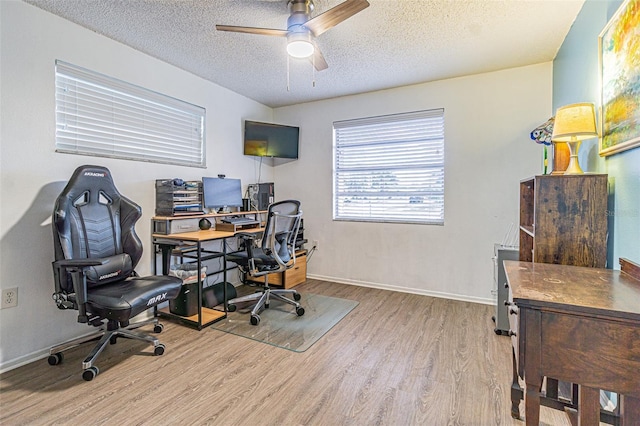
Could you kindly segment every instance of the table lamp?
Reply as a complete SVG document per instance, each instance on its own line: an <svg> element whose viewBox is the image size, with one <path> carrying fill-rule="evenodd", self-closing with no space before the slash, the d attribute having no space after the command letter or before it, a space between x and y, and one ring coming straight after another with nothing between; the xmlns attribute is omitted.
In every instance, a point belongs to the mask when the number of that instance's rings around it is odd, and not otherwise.
<svg viewBox="0 0 640 426"><path fill-rule="evenodd" d="M569 145L570 155L569 164L564 174L569 175L583 173L578 161L578 151L582 140L594 138L598 136L595 118L595 106L591 103L577 103L564 106L557 109L552 137L552 141L557 142L565 142Z"/></svg>

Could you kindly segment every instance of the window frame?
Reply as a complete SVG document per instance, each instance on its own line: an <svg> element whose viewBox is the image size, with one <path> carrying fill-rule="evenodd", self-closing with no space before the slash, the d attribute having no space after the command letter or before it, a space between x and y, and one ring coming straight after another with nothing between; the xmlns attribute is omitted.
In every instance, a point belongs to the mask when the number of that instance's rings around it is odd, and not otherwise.
<svg viewBox="0 0 640 426"><path fill-rule="evenodd" d="M205 108L56 59L55 64L55 111L56 117L55 152L202 168L206 168L206 151L205 130L206 112Z"/></svg>
<svg viewBox="0 0 640 426"><path fill-rule="evenodd" d="M333 221L444 225L445 159L444 108L337 121L333 123L333 189L332 197ZM374 188L389 183L385 191ZM345 205L356 200L356 204Z"/></svg>

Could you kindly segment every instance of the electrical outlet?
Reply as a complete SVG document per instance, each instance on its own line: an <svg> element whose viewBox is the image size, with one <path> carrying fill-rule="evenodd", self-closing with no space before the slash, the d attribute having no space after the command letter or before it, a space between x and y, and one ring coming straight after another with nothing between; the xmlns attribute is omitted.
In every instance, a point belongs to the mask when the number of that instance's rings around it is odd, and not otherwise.
<svg viewBox="0 0 640 426"><path fill-rule="evenodd" d="M1 309L13 307L17 306L18 302L18 288L11 288L2 290Z"/></svg>
<svg viewBox="0 0 640 426"><path fill-rule="evenodd" d="M313 240L313 248L316 250L318 250L319 242L318 240Z"/></svg>

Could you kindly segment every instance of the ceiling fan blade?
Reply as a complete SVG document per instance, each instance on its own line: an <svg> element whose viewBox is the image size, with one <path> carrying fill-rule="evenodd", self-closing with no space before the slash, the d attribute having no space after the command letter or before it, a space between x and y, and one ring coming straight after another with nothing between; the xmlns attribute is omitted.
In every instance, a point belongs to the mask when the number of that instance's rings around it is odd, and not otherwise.
<svg viewBox="0 0 640 426"><path fill-rule="evenodd" d="M317 71L321 71L327 69L328 65L324 57L321 52L316 43L314 43L314 51L313 55L310 56L309 59L312 63Z"/></svg>
<svg viewBox="0 0 640 426"><path fill-rule="evenodd" d="M366 0L347 0L342 3L315 17L311 19L304 24L315 36L317 36L359 12L365 9L371 4Z"/></svg>
<svg viewBox="0 0 640 426"><path fill-rule="evenodd" d="M220 25L216 25L216 30L220 31L224 31L244 33L261 35L276 36L286 36L288 31L284 30L264 28L248 27L236 26Z"/></svg>

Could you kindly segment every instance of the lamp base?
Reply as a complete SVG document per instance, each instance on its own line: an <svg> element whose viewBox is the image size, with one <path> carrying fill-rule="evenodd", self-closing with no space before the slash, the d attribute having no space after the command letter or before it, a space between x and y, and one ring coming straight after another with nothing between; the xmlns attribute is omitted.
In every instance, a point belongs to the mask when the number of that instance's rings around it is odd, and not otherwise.
<svg viewBox="0 0 640 426"><path fill-rule="evenodd" d="M553 164L552 168L553 168L551 175L563 175L567 169L570 159L570 152L569 148L567 144L563 142L553 142Z"/></svg>
<svg viewBox="0 0 640 426"><path fill-rule="evenodd" d="M578 159L578 152L581 142L582 141L571 141L566 143L569 147L570 155L570 160L566 170L564 173L566 175L576 175L584 173L579 164Z"/></svg>

